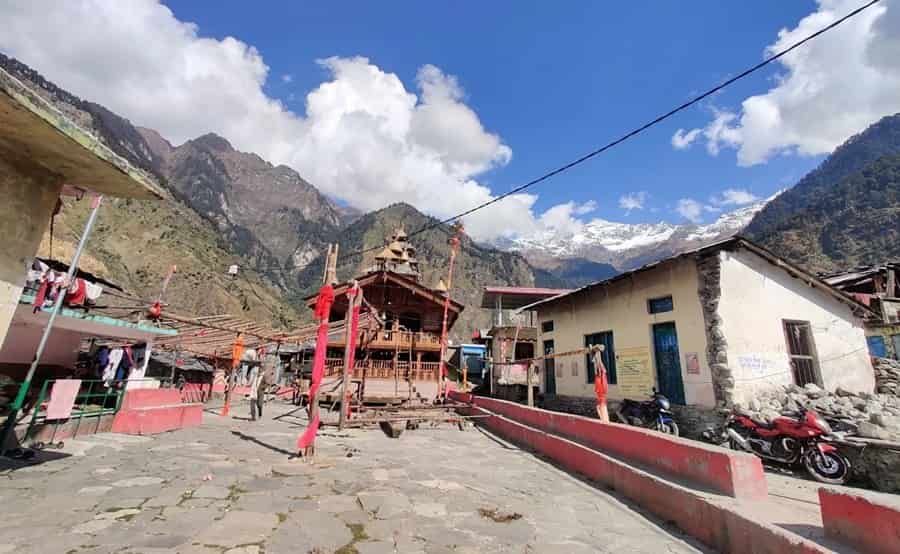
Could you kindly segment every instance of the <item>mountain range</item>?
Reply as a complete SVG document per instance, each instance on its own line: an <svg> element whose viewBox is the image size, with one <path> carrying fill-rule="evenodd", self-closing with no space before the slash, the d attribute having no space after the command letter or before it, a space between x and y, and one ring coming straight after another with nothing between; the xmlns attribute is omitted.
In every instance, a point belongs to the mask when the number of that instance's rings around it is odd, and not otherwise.
<svg viewBox="0 0 900 554"><path fill-rule="evenodd" d="M148 296L157 291L171 264L179 267L165 298L180 312L198 314L230 313L286 328L311 316L301 300L319 287L325 244L338 243L342 253L337 275L345 280L371 265L373 251L359 257L345 254L382 244L398 224L411 231L435 224L435 220L407 204L395 204L368 214L334 202L287 165L273 165L256 154L237 151L227 139L210 133L176 146L152 129L137 126L100 105L79 98L61 89L21 62L0 54L0 66L27 84L76 122L163 186L166 195L159 203L112 199L102 212L84 259L86 269ZM724 214L709 225L660 223L632 224L595 219L567 233L545 229L480 245L465 237L454 276L453 296L468 306L454 332L458 338L489 324L490 314L479 309L481 288L486 285L573 287L608 277L673 254L741 232L814 271L828 271L851 264L876 262L887 256L900 256L900 199L898 193L900 158L900 116L890 116L849 140L794 187L774 197ZM425 285L434 286L447 269L449 228L439 225L410 239L418 251ZM69 199L54 223L54 254L69 252L77 239L87 214L86 203ZM225 269L234 263L240 268L237 276L229 276ZM50 242L46 236L41 253L47 256Z"/></svg>
<svg viewBox="0 0 900 554"><path fill-rule="evenodd" d="M492 245L502 249L521 253L534 266L577 286L598 278L609 277L685 250L698 247L741 232L753 218L773 198L769 198L720 215L715 222L706 225L670 223L666 222L634 224L595 219L572 231L564 232L554 229L537 230L533 233L495 240Z"/></svg>

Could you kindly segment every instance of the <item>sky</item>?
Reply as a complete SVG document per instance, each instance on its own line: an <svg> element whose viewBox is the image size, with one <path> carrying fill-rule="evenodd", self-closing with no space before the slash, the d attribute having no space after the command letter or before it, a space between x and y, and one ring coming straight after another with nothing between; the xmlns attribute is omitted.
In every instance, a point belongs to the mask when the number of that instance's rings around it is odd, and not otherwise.
<svg viewBox="0 0 900 554"><path fill-rule="evenodd" d="M104 105L139 125L154 128L176 145L211 131L222 135L238 148L290 166L335 200L367 211L403 200L434 216L447 217L490 199L598 147L764 58L766 53L796 41L863 4L864 0L762 0L755 2L541 2L537 1L457 2L202 2L186 0L73 0L66 2L0 0L0 50L25 62L71 92ZM465 219L467 232L484 241L545 228L572 231L597 218L625 222L711 222L722 213L769 196L792 185L840 143L882 117L900 110L900 0L886 0L749 78L586 163Z"/></svg>

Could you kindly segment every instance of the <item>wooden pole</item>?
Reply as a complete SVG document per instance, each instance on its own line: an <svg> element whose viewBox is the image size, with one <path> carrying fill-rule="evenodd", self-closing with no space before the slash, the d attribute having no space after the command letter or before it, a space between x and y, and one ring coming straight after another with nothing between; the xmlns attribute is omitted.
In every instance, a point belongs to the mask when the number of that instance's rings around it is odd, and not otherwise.
<svg viewBox="0 0 900 554"><path fill-rule="evenodd" d="M527 396L527 404L530 408L534 406L534 399L532 381L532 370L533 366L530 362L526 367Z"/></svg>
<svg viewBox="0 0 900 554"><path fill-rule="evenodd" d="M458 221L453 227L454 233L449 242L451 246L448 272L447 287L445 294L443 312L440 351L438 383L438 396L442 399L446 397L445 383L446 367L445 359L447 346L447 324L451 290L452 290L452 281L454 261L460 244L460 237L463 232L463 225Z"/></svg>
<svg viewBox="0 0 900 554"><path fill-rule="evenodd" d="M345 425L347 409L346 403L349 377L352 373L350 365L352 362L352 354L355 347L352 335L353 331L352 321L354 309L357 303L357 297L360 291L355 280L348 289L347 297L348 299L348 307L345 316L345 342L344 363L342 377L339 423L338 427L341 431Z"/></svg>
<svg viewBox="0 0 900 554"><path fill-rule="evenodd" d="M323 285L331 283L333 284L336 280L336 273L335 269L338 250L338 244L333 245L329 245L328 253L326 259L325 270L323 274ZM309 417L310 421L314 421L319 414L319 394L321 389L321 385L316 391L312 398L309 399Z"/></svg>

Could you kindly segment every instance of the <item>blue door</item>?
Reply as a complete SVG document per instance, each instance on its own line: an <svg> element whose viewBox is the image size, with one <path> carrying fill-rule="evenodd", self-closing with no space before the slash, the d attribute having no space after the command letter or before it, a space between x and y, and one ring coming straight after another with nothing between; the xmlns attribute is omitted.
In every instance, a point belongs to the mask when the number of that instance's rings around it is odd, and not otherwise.
<svg viewBox="0 0 900 554"><path fill-rule="evenodd" d="M680 356L676 330L674 322L669 322L652 325L658 385L659 392L665 396L674 404L685 404L685 396L680 363Z"/></svg>
<svg viewBox="0 0 900 554"><path fill-rule="evenodd" d="M555 358L546 358L544 361L545 383L545 394L550 395L556 395L555 370ZM550 355L554 353L554 340L544 340L543 345L544 355Z"/></svg>
<svg viewBox="0 0 900 554"><path fill-rule="evenodd" d="M868 336L867 340L869 352L871 356L884 358L887 357L885 340L883 336Z"/></svg>

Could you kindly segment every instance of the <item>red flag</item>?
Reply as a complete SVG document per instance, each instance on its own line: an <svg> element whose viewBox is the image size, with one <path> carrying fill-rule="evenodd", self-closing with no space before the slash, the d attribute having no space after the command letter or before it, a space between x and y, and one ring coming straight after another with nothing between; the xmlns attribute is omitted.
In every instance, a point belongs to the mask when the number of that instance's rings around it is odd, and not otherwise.
<svg viewBox="0 0 900 554"><path fill-rule="evenodd" d="M317 332L317 338L312 371L312 378L309 391L309 399L311 403L321 385L325 369L325 361L328 339L329 316L334 297L334 292L331 285L325 285L320 290L316 303L315 314L319 321L319 326ZM298 451L314 443L319 425L319 418L317 413L305 431L298 439Z"/></svg>

